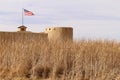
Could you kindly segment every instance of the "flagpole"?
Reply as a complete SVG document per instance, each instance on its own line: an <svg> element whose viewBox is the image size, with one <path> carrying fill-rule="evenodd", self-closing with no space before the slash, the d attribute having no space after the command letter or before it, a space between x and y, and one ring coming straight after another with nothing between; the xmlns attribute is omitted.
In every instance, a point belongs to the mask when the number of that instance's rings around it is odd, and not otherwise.
<svg viewBox="0 0 120 80"><path fill-rule="evenodd" d="M22 8L22 25L24 25L24 8Z"/></svg>

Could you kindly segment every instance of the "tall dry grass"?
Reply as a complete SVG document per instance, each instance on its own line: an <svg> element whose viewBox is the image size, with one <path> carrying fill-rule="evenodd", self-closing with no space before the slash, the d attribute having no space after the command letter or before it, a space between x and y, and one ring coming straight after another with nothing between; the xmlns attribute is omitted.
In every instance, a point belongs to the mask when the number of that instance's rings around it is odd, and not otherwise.
<svg viewBox="0 0 120 80"><path fill-rule="evenodd" d="M0 79L7 80L40 80L44 79L53 80L120 80L120 43L118 42L104 40L106 41L98 40L94 41L90 40L81 40L77 42L68 42L70 41L62 42L48 42L36 40L28 39L21 39L15 40L11 36L11 39L1 38L0 41Z"/></svg>

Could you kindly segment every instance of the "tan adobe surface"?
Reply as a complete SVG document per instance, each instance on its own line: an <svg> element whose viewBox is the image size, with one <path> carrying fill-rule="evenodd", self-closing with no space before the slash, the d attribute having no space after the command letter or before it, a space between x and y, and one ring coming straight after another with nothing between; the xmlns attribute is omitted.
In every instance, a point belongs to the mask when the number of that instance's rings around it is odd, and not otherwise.
<svg viewBox="0 0 120 80"><path fill-rule="evenodd" d="M22 40L26 39L31 40L31 39L36 40L40 40L49 41L47 40L52 41L64 41L69 40L73 41L73 28L71 27L54 27L46 28L45 32L35 33L36 32L26 31L27 27L25 26L20 26L19 28L18 26L18 31L16 32L0 32L0 37L1 39L5 39L9 38L9 40L13 38L15 39L14 42L15 40L24 39Z"/></svg>
<svg viewBox="0 0 120 80"><path fill-rule="evenodd" d="M51 40L55 40L59 41L60 39L60 41L67 40L73 40L73 28L71 27L53 27L49 28L46 28L45 33L48 33L48 39Z"/></svg>

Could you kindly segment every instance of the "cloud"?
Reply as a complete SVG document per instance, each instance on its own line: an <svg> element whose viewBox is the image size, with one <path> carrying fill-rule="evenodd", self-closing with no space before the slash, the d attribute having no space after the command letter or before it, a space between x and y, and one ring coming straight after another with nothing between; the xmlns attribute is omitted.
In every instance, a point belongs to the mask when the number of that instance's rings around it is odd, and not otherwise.
<svg viewBox="0 0 120 80"><path fill-rule="evenodd" d="M120 18L120 8L119 10L120 4L119 6L120 1L118 0L77 0L36 0L1 0L0 3L0 29L3 30L8 30L12 31L17 29L15 28L22 24L21 23L22 8L28 9L29 10L35 13L35 16L29 17L26 16L24 17L26 26L29 26L29 29L34 31L39 32L40 27L42 30L48 26L73 26L75 31L74 30L75 38L79 37L78 36L78 34L80 34L79 38L84 37L90 38L99 37L103 37L105 38L110 37L117 38L119 35L119 29L120 22L119 24Z"/></svg>

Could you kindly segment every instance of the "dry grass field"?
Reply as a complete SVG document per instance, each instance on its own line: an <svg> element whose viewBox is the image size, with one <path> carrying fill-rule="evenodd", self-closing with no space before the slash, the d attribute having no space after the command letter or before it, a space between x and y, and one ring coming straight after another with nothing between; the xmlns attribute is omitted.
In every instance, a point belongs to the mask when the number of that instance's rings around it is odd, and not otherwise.
<svg viewBox="0 0 120 80"><path fill-rule="evenodd" d="M70 41L64 42L51 42L49 43L44 41L32 40L25 40L19 39L21 40L7 39L2 39L1 37L0 42L0 80L120 80L120 43L118 42L105 40L105 41L98 40L94 41L90 40L82 40L74 42L68 42Z"/></svg>

